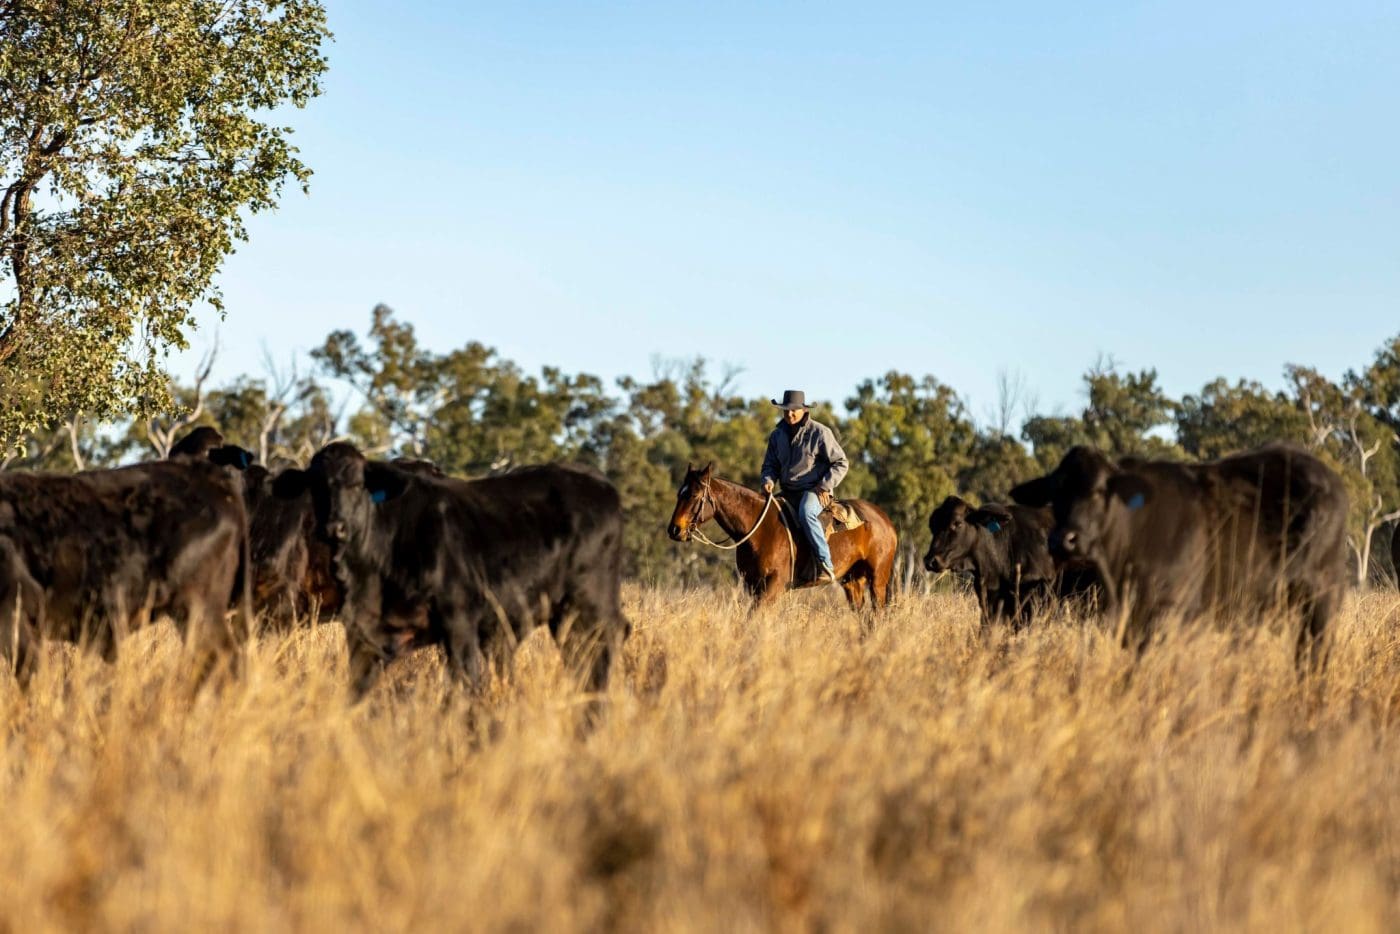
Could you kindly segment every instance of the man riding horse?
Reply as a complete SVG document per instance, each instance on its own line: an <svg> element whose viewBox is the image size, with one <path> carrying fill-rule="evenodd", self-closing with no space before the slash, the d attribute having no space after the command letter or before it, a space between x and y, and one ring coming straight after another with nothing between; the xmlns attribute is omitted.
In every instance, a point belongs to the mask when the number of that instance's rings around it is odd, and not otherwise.
<svg viewBox="0 0 1400 934"><path fill-rule="evenodd" d="M761 474L763 491L770 495L778 485L797 510L805 535L821 569L818 580L825 582L837 583L830 552L819 517L832 501L834 491L848 471L848 460L831 429L811 418L804 392L789 390L784 393L782 401L770 400L784 412L769 438Z"/></svg>

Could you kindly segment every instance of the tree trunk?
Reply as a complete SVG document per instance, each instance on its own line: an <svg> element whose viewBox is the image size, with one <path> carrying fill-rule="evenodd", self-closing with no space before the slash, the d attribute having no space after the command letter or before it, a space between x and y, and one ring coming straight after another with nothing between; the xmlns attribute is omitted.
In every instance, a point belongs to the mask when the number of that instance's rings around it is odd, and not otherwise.
<svg viewBox="0 0 1400 934"><path fill-rule="evenodd" d="M1369 568L1372 538L1374 534L1375 526L1369 524L1364 533L1362 542L1357 550L1358 562L1356 583L1358 588L1365 588L1369 575Z"/></svg>
<svg viewBox="0 0 1400 934"><path fill-rule="evenodd" d="M80 416L75 416L68 424L67 429L70 440L70 449L77 472L85 470L85 460L82 454L79 439L82 420Z"/></svg>
<svg viewBox="0 0 1400 934"><path fill-rule="evenodd" d="M907 544L903 550L903 566L901 576L902 583L901 592L908 593L912 591L912 584L916 566L917 550L913 544Z"/></svg>

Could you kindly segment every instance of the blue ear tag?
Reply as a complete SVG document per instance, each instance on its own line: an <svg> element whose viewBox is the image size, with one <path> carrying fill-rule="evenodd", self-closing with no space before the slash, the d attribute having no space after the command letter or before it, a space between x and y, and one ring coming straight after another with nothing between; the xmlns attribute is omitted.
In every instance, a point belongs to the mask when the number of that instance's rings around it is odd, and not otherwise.
<svg viewBox="0 0 1400 934"><path fill-rule="evenodd" d="M1001 524L994 520L989 522L986 527L989 532L995 533L1001 530Z"/></svg>
<svg viewBox="0 0 1400 934"><path fill-rule="evenodd" d="M241 465L245 470L248 467L252 460L251 454L247 451L243 451L239 454Z"/></svg>
<svg viewBox="0 0 1400 934"><path fill-rule="evenodd" d="M370 497L373 503L380 504L386 500L387 496L387 491L382 489L377 490L373 490Z"/></svg>
<svg viewBox="0 0 1400 934"><path fill-rule="evenodd" d="M1145 496L1140 492L1134 494L1126 503L1128 510L1136 510L1142 507L1145 502Z"/></svg>

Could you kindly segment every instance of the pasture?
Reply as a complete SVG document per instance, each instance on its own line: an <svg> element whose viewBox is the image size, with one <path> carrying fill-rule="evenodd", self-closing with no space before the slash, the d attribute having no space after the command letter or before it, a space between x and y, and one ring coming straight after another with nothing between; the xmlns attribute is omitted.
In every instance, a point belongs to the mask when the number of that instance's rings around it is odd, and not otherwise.
<svg viewBox="0 0 1400 934"><path fill-rule="evenodd" d="M1168 637L1128 679L1129 658L1098 625L1051 617L1024 634L976 638L977 605L965 595L905 596L866 638L834 593L800 593L749 621L730 591L684 593L629 587L625 603L636 628L594 729L542 629L521 648L513 676L474 701L452 684L436 651L420 652L388 673L362 706L348 707L342 627L330 624L258 641L243 679L184 701L178 643L166 625L135 634L115 668L51 643L27 697L7 677L0 685L3 929L855 930L928 928L1393 929L1400 920L1400 639L1400 599L1382 592L1348 598L1325 681L1299 684L1289 637L1266 628L1242 635L1201 628Z"/></svg>

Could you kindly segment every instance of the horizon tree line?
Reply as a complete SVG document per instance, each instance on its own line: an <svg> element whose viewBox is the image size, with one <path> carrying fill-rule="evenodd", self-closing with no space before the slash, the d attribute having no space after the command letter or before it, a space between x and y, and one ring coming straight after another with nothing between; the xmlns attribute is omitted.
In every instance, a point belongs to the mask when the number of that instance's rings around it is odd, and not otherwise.
<svg viewBox="0 0 1400 934"><path fill-rule="evenodd" d="M349 330L334 330L307 360L280 367L268 358L260 375L245 374L217 387L210 382L216 347L187 382L170 381L171 405L156 415L103 421L74 412L51 428L29 433L0 460L0 469L73 470L165 456L176 438L198 424L212 424L271 466L305 463L317 449L335 439L350 440L373 456L405 455L431 459L453 475L483 476L535 461L574 460L598 467L619 487L627 514L627 573L645 580L713 581L733 576L728 562L716 553L667 541L663 528L686 464L713 461L724 476L754 487L774 415L766 398L747 398L736 390L737 369L714 372L706 360L655 360L648 380L623 377L610 386L596 376L548 367L531 374L476 340L442 353L422 346L412 325L379 304L363 337ZM838 432L853 462L841 495L871 499L889 513L902 537L901 575L907 587L919 573L928 515L943 498L955 493L977 502L1003 501L1012 485L1051 469L1072 445L1088 443L1112 455L1208 460L1274 440L1294 441L1319 455L1344 476L1352 502L1348 539L1357 583L1394 577L1387 549L1376 545L1400 516L1400 340L1397 333L1365 364L1334 382L1306 365L1287 364L1283 389L1222 377L1176 400L1163 392L1154 369L1123 371L1110 358L1097 361L1083 375L1084 407L1070 414L1040 414L1020 378L1003 374L991 417L977 420L960 394L936 378L892 371L859 382L837 410L830 402L814 402L814 412Z"/></svg>

